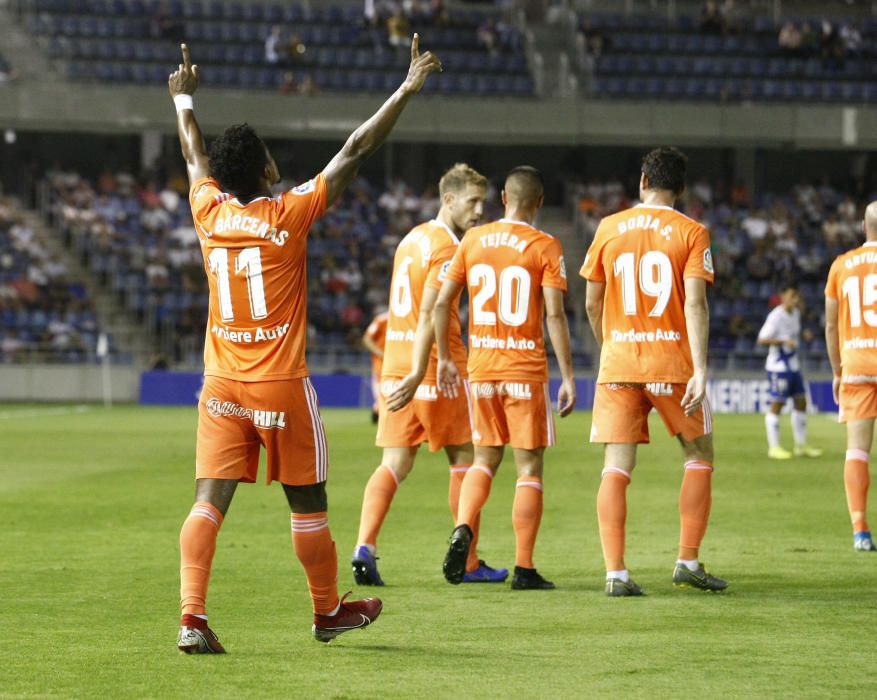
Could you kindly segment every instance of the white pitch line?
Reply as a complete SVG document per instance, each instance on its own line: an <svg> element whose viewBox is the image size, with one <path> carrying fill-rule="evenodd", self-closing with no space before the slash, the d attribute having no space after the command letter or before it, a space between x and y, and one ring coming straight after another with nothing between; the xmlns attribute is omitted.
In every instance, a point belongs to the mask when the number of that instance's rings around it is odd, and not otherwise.
<svg viewBox="0 0 877 700"><path fill-rule="evenodd" d="M0 420L20 418L75 414L81 414L92 410L88 405L77 405L75 406L26 409L16 410L0 411Z"/></svg>

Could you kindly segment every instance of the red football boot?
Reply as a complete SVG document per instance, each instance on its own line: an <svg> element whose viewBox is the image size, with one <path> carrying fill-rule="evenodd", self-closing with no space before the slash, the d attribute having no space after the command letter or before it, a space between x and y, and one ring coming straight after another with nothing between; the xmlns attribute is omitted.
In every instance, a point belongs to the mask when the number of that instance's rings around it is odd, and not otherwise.
<svg viewBox="0 0 877 700"><path fill-rule="evenodd" d="M349 603L344 602L352 592L347 592L341 599L338 611L335 615L314 614L314 623L311 631L317 641L327 643L333 640L338 635L353 629L363 628L369 625L378 618L382 610L382 601L377 598L368 598L361 600L356 600Z"/></svg>
<svg viewBox="0 0 877 700"><path fill-rule="evenodd" d="M226 653L216 634L208 627L206 620L193 615L186 614L182 616L177 645L180 651L189 654Z"/></svg>

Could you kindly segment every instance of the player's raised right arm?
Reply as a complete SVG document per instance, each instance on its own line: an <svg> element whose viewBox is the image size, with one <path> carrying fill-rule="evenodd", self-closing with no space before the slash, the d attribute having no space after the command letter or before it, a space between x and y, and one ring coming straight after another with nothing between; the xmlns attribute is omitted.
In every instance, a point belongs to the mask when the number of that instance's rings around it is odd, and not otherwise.
<svg viewBox="0 0 877 700"><path fill-rule="evenodd" d="M411 97L421 89L427 77L432 73L441 70L441 64L438 58L430 52L419 54L419 34L414 34L411 46L411 61L407 77L399 88L381 107L373 116L353 132L341 150L333 158L323 171L327 187L327 206L331 205L354 179L361 165L387 138Z"/></svg>
<svg viewBox="0 0 877 700"><path fill-rule="evenodd" d="M209 176L208 158L202 133L194 115L192 97L198 87L199 77L197 65L192 65L189 50L186 44L181 45L183 63L179 64L178 70L170 75L168 81L169 91L176 105L178 130L183 156L186 162L190 186L199 179Z"/></svg>

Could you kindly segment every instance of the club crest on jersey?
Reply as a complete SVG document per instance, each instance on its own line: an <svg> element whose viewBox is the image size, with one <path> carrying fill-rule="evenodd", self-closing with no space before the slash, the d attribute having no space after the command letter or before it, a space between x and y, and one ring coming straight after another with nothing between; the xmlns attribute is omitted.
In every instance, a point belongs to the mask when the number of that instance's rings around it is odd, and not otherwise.
<svg viewBox="0 0 877 700"><path fill-rule="evenodd" d="M278 428L286 428L285 412L271 411L247 408L235 402L229 401L224 401L212 396L206 403L207 410L214 418L233 417L252 421L255 427L267 429Z"/></svg>
<svg viewBox="0 0 877 700"><path fill-rule="evenodd" d="M316 186L316 180L312 179L302 184L297 186L290 191L296 195L304 195L310 193L314 191Z"/></svg>
<svg viewBox="0 0 877 700"><path fill-rule="evenodd" d="M703 254L703 266L705 271L711 274L714 274L714 269L712 256L711 251L708 247Z"/></svg>

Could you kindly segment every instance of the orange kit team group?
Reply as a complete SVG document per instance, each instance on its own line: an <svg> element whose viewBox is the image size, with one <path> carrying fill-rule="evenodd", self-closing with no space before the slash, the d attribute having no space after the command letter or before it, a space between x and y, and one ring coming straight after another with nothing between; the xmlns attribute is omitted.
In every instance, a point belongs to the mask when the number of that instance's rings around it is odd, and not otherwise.
<svg viewBox="0 0 877 700"><path fill-rule="evenodd" d="M556 439L543 328L547 329L562 377L555 408L561 417L571 414L577 399L564 301L568 276L560 242L534 225L544 199L542 174L527 165L509 171L502 187L503 219L479 226L489 182L469 165L455 164L440 178L440 212L408 233L396 249L383 342L378 320L366 335L383 362L376 391L377 439L384 455L364 489L358 540L350 563L358 585L382 586L375 546L398 486L411 472L420 444L446 452L449 466L449 504L454 524L442 570L448 583L502 583L511 572L489 566L477 554L480 517L508 444L512 450L517 476L512 515L516 543L512 590L548 590L555 586L536 569L533 553L543 510L543 455ZM306 183L276 196L271 192L281 175L265 144L248 124L229 127L206 148L193 109L199 74L183 45L183 62L168 80L191 186L190 202L210 288L204 383L198 410L195 502L181 529L181 616L177 646L185 653L224 653L224 648L208 624L206 597L218 532L239 483L256 481L261 448L267 452L267 482L280 481L289 503L293 549L305 571L314 611L311 633L321 642L372 623L383 609L378 597L354 600L338 596L338 563L327 515L328 446L316 396L305 365L307 231L355 178L360 166L386 139L406 105L441 64L432 52L421 53L414 35L409 73L398 89L349 139L319 175ZM707 399L708 287L715 279L708 230L673 207L685 188L687 158L679 149L662 146L643 157L638 205L602 220L579 273L587 280L586 309L601 354L589 440L604 445L604 461L597 501L599 532L606 568L605 593L615 598L644 595L625 564L626 493L636 462L637 444L649 442L648 414L654 409L681 445L683 473L679 504L681 531L672 584L719 593L729 584L706 570L698 557L710 514L713 464L712 415ZM877 334L877 202L865 211L866 245L837 258L826 286L826 335L841 419L847 423L848 445L844 474L856 550L874 551L866 519L869 456L877 407L877 374L873 352ZM469 348L464 347L458 306L464 287L469 295Z"/></svg>

